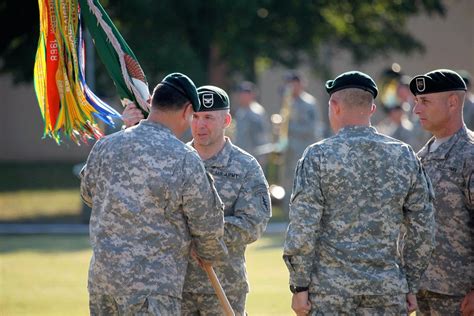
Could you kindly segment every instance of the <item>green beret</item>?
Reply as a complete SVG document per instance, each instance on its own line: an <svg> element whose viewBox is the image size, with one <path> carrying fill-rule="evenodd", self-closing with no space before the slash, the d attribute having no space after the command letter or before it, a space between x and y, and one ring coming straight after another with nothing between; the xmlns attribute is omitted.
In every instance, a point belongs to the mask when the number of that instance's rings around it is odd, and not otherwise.
<svg viewBox="0 0 474 316"><path fill-rule="evenodd" d="M327 91L330 95L335 92L341 90L349 88L355 88L364 90L370 92L375 99L378 93L378 89L376 84L372 78L366 74L358 71L349 71L351 72L346 72L340 75L333 80L328 80L325 86Z"/></svg>
<svg viewBox="0 0 474 316"><path fill-rule="evenodd" d="M172 87L189 100L192 104L193 109L196 113L200 109L200 105L196 87L192 80L187 76L181 73L171 73L164 78L160 83Z"/></svg>
<svg viewBox="0 0 474 316"><path fill-rule="evenodd" d="M410 89L412 93L416 96L416 95L433 93L449 91L462 90L466 91L467 90L465 82L459 74L451 70L445 69L439 69L427 73L423 75L416 76L411 80L410 85Z"/></svg>
<svg viewBox="0 0 474 316"><path fill-rule="evenodd" d="M222 89L218 87L210 85L205 85L207 86L202 86L197 89L199 98L201 105L200 112L207 111L215 111L227 109L230 109L230 103L229 98L226 92Z"/></svg>

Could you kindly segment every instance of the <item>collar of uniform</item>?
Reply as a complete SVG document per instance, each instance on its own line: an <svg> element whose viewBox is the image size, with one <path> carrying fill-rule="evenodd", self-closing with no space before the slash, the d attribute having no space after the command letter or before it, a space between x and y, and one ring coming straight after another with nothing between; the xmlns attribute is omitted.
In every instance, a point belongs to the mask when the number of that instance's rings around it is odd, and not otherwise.
<svg viewBox="0 0 474 316"><path fill-rule="evenodd" d="M449 140L442 144L433 152L429 154L429 149L434 141L434 137L430 139L424 147L420 151L418 155L421 158L425 158L437 160L445 160L454 145L462 138L467 136L466 126L464 126L454 134Z"/></svg>
<svg viewBox="0 0 474 316"><path fill-rule="evenodd" d="M360 134L375 133L378 131L372 126L365 126L356 125L352 126L346 126L340 129L337 135L344 134Z"/></svg>
<svg viewBox="0 0 474 316"><path fill-rule="evenodd" d="M225 145L224 146L217 154L212 157L208 159L203 161L204 165L207 167L223 167L227 166L228 162L230 159L233 143L231 141L228 137L225 137L226 141ZM194 139L187 144L190 146L194 148Z"/></svg>
<svg viewBox="0 0 474 316"><path fill-rule="evenodd" d="M145 126L149 126L156 129L163 130L166 132L171 133L172 135L172 130L160 123L147 120L143 120L139 122L139 125Z"/></svg>
<svg viewBox="0 0 474 316"><path fill-rule="evenodd" d="M229 138L225 136L226 140L225 144L223 147L217 154L210 158L204 161L205 166L208 167L226 167L230 158L232 150L232 144Z"/></svg>

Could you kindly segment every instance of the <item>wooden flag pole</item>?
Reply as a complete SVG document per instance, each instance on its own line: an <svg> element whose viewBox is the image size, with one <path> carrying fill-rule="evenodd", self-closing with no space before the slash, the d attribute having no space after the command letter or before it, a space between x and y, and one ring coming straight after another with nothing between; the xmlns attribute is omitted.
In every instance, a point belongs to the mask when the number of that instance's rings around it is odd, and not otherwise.
<svg viewBox="0 0 474 316"><path fill-rule="evenodd" d="M234 312L229 302L221 285L213 268L211 264L207 263L203 263L204 270L205 270L215 291L225 315L228 316L235 316Z"/></svg>

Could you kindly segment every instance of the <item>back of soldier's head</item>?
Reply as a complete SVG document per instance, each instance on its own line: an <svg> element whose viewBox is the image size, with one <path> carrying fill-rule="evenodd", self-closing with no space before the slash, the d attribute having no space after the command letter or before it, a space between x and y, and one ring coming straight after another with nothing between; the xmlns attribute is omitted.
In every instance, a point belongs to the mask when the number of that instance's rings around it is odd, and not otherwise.
<svg viewBox="0 0 474 316"><path fill-rule="evenodd" d="M162 84L158 84L155 88L153 92L151 104L153 108L157 109L161 111L176 111L181 109L190 102L186 97L177 91L172 87Z"/></svg>
<svg viewBox="0 0 474 316"><path fill-rule="evenodd" d="M334 96L345 106L351 108L365 108L370 109L374 101L373 95L369 92L358 88L347 88L334 92Z"/></svg>
<svg viewBox="0 0 474 316"><path fill-rule="evenodd" d="M371 108L374 101L378 94L378 89L376 84L372 78L368 75L359 71L350 71L339 75L333 80L328 80L326 83L326 89L330 96L332 95L339 100L339 102L349 107L366 107Z"/></svg>
<svg viewBox="0 0 474 316"><path fill-rule="evenodd" d="M154 108L163 111L175 111L183 108L186 104L191 103L194 111L198 111L200 108L200 103L194 82L187 76L181 73L172 73L163 78L163 80L154 88L152 99L152 108Z"/></svg>

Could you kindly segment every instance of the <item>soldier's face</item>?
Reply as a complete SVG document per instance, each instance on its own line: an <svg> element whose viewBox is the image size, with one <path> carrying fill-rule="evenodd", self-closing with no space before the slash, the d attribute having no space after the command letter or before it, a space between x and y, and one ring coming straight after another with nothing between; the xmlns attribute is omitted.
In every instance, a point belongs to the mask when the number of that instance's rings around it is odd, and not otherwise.
<svg viewBox="0 0 474 316"><path fill-rule="evenodd" d="M239 104L242 106L247 106L252 102L254 98L254 94L251 92L243 91L238 94Z"/></svg>
<svg viewBox="0 0 474 316"><path fill-rule="evenodd" d="M202 146L211 146L217 143L224 138L224 133L226 126L227 128L226 118L228 114L224 111L211 111L207 112L194 112L191 123L191 130L192 134L195 144Z"/></svg>
<svg viewBox="0 0 474 316"><path fill-rule="evenodd" d="M435 93L419 95L415 97L415 105L413 111L419 118L420 123L424 129L432 133L436 136L447 124L450 120L452 114L450 113L448 104L447 100L449 96L450 92L442 92L440 93Z"/></svg>

